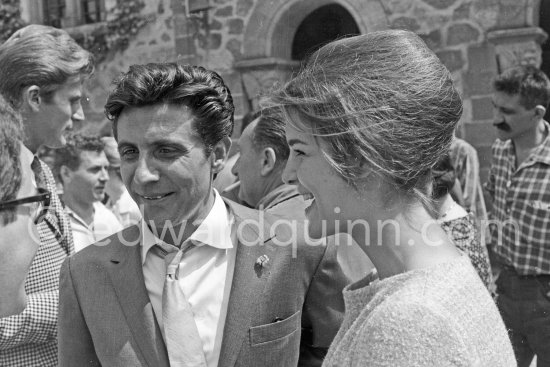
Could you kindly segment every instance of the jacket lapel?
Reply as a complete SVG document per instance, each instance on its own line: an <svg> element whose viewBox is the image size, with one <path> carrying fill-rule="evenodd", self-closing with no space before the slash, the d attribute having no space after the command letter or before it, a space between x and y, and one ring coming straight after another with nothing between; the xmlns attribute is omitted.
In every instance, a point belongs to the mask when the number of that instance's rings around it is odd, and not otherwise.
<svg viewBox="0 0 550 367"><path fill-rule="evenodd" d="M273 247L267 244L270 239L268 235L270 231L265 227L259 227L264 223L260 219L259 212L245 208L231 202L227 202L231 208L235 218L235 228L237 228L238 244L234 271L225 324L218 367L233 367L242 345L248 340L248 331L251 326L252 316L257 309L256 302L260 299L268 277L270 273L269 268L277 253ZM270 259L261 266L257 260L265 254Z"/></svg>
<svg viewBox="0 0 550 367"><path fill-rule="evenodd" d="M111 259L110 276L126 320L135 340L139 347L149 366L164 366L169 367L166 348L145 287L141 261L140 231L139 226L135 225L125 229L122 233L122 238L134 245L119 244Z"/></svg>

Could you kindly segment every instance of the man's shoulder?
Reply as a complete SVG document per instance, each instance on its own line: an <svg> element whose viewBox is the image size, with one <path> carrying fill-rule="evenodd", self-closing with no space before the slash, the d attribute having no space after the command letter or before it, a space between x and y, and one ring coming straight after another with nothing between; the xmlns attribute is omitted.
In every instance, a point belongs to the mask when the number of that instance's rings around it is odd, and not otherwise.
<svg viewBox="0 0 550 367"><path fill-rule="evenodd" d="M122 230L93 244L92 244L75 254L71 256L71 262L79 264L88 263L99 263L114 260L112 259L124 258L134 252L139 251L141 247L140 242L140 230L138 225L133 225Z"/></svg>

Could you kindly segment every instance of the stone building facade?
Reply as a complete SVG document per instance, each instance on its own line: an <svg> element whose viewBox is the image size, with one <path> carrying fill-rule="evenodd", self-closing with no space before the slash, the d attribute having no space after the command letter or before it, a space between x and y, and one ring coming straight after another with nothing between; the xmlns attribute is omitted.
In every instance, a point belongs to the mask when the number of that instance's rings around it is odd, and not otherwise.
<svg viewBox="0 0 550 367"><path fill-rule="evenodd" d="M96 74L87 84L89 102L86 107L89 126L96 127L105 124L102 109L112 78L132 64L162 61L175 61L203 65L219 72L231 88L236 104L236 137L240 130L238 124L243 115L257 107L259 95L269 89L275 82L283 82L298 69L304 56L319 44L342 35L395 28L411 30L420 35L450 70L464 99L464 112L459 134L478 148L484 179L490 159L490 146L495 137L492 125L491 80L499 72L512 65L523 63L542 64L541 46L547 38L541 23L541 8L550 0L145 0L144 13L151 14L150 21L123 52L112 53L97 68ZM38 21L36 11L32 15L30 3L35 0L21 0L23 13L27 20ZM108 9L116 0L104 0L103 7ZM79 27L69 29L79 31Z"/></svg>

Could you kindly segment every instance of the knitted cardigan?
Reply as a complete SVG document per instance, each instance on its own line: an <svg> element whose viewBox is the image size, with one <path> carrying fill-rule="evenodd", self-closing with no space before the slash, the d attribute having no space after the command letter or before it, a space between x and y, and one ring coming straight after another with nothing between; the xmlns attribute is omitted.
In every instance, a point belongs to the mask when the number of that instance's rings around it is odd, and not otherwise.
<svg viewBox="0 0 550 367"><path fill-rule="evenodd" d="M428 268L410 271L381 280L372 280L372 275L346 287L344 291L346 310L344 321L328 352L323 366L409 366L497 366L501 367L516 366L514 355L505 327L495 304L467 257L462 256L455 260Z"/></svg>

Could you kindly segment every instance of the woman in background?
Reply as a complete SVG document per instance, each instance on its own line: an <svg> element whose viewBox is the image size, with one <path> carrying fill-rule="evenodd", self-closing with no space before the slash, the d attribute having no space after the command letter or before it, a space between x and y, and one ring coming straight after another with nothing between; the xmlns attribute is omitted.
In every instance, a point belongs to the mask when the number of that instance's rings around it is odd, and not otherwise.
<svg viewBox="0 0 550 367"><path fill-rule="evenodd" d="M324 362L326 366L514 366L515 360L505 328L493 300L466 256L461 255L432 216L431 198L432 168L440 157L448 151L455 127L462 111L462 104L449 73L439 60L413 32L392 30L347 38L330 43L313 54L302 71L272 96L272 102L283 109L287 119L286 136L291 152L283 177L286 182L296 184L305 198L313 198L312 205L306 209L309 236L319 238L339 232L349 232L378 269L379 281L370 276L351 285L345 290L346 316Z"/></svg>
<svg viewBox="0 0 550 367"><path fill-rule="evenodd" d="M494 285L492 279L490 264L488 254L486 248L481 244L479 231L475 223L475 217L473 213L469 213L452 198L451 192L457 181L456 174L449 155L445 155L441 157L432 170L432 174L434 179L432 196L434 201L435 216L438 222L449 236L456 247L468 256L481 279L489 291L493 292Z"/></svg>

